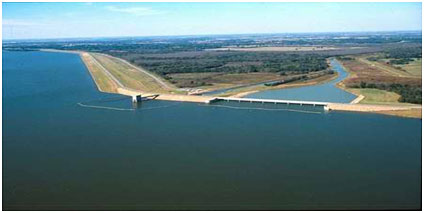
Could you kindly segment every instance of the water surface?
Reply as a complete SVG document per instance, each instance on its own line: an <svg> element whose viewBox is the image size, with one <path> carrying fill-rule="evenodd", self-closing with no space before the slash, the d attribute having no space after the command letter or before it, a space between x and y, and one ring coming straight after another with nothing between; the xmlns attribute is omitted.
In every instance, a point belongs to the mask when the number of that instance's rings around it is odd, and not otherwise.
<svg viewBox="0 0 424 213"><path fill-rule="evenodd" d="M343 90L336 87L335 84L340 81L346 78L348 74L344 69L342 65L336 60L332 58L331 62L331 66L334 71L338 72L338 77L332 81L317 85L307 86L301 87L280 89L274 90L269 90L255 93L245 96L251 98L278 99L292 100L315 101L329 102L344 103L348 103L357 97L356 96Z"/></svg>
<svg viewBox="0 0 424 213"><path fill-rule="evenodd" d="M77 55L61 53L33 52L3 52L3 209L12 210L38 209L43 210L210 210L236 210L381 209L421 209L421 120L380 115L333 112L325 114L321 108L285 108L281 106L255 104L221 103L210 105L161 101L148 101L133 110L130 99L98 92L87 70ZM115 109L102 109L82 107L78 104L109 107Z"/></svg>

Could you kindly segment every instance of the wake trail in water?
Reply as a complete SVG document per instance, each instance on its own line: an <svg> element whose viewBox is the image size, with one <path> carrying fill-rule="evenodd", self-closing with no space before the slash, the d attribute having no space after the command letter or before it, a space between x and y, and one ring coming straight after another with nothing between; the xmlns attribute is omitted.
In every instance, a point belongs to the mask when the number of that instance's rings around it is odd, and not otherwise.
<svg viewBox="0 0 424 213"><path fill-rule="evenodd" d="M99 103L112 102L124 100L130 99L127 97L118 96L116 97L107 97L109 98L104 97L97 99L88 101L80 102L83 103Z"/></svg>
<svg viewBox="0 0 424 213"><path fill-rule="evenodd" d="M275 109L265 108L247 107L237 107L233 106L217 105L200 105L198 106L210 107L214 107L227 108L239 110L254 110L271 111L284 111L297 112L301 113L318 114L322 114L322 112L309 111L305 110L287 109Z"/></svg>
<svg viewBox="0 0 424 213"><path fill-rule="evenodd" d="M84 104L80 102L81 103L77 103L79 106L89 108L104 109L110 110L125 111L135 111L135 109L122 108L108 107L104 106L88 105Z"/></svg>
<svg viewBox="0 0 424 213"><path fill-rule="evenodd" d="M127 97L115 97L111 98L106 98L108 99L102 98L98 99L84 102L80 102L76 104L82 107L97 109L113 110L118 111L140 111L157 109L166 108L174 106L181 104L181 103L170 104L161 106L152 107L132 108L123 108L113 107L97 105L86 104L89 103L103 103L120 101L130 99Z"/></svg>

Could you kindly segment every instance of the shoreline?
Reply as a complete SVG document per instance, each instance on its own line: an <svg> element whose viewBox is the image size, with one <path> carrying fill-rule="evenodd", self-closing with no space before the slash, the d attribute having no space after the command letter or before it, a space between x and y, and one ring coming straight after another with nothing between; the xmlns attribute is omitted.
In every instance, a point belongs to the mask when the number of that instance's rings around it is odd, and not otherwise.
<svg viewBox="0 0 424 213"><path fill-rule="evenodd" d="M40 51L53 52L59 52L75 54L79 54L82 61L86 67L100 92L119 94L129 96L142 95L147 96L156 95L156 100L176 101L185 102L206 103L210 103L221 96L210 96L188 95L148 92L130 88L122 87L116 84L113 79L110 79L110 76L105 75L102 71L94 70L94 66L92 66L85 60L83 58L84 53L90 55L90 52L78 51L57 50L51 49L40 49ZM422 109L421 105L419 106L411 105L413 106L378 105L362 104L352 104L328 103L327 109L337 111L343 111L360 112L384 114L403 117L416 118L421 118L421 113L419 117L417 113L409 113L412 111L417 111L421 112ZM277 86L273 88L260 89L252 89L248 91L239 92L230 96L242 98L249 94L262 91L289 88L318 85L330 82L338 77L340 73L336 72L336 74L317 83L317 79L312 79L308 82L296 83ZM115 86L116 90L106 90L100 85L107 82ZM107 76L106 81L100 82L98 75ZM339 85L343 80L334 84L340 88ZM112 55L107 57L113 57ZM317 78L322 78L322 76Z"/></svg>
<svg viewBox="0 0 424 213"><path fill-rule="evenodd" d="M297 88L302 87L319 85L327 83L337 78L339 75L340 74L336 73L330 76L321 76L317 78L308 80L303 82L294 82L290 84L284 84L268 88L266 86L264 89L260 89L251 91L241 92L234 95L238 95L242 93L246 93L240 97L244 97L250 94L252 94L258 92L273 90L286 89L293 88ZM324 78L325 77L329 77L317 82L315 81L320 78Z"/></svg>
<svg viewBox="0 0 424 213"><path fill-rule="evenodd" d="M319 85L330 82L338 77L340 73L336 72L330 77L325 79L328 75L321 76L313 79L307 80L303 82L296 82L270 87L257 88L254 87L261 87L264 85L257 85L249 87L250 86L239 88L241 89L248 88L256 88L254 89L249 89L248 91L244 91L233 94L228 97L244 97L250 94L258 92L270 90L274 90L290 88L295 88L299 87ZM50 52L55 52L75 54L79 54L82 60L89 71L91 75L93 75L91 71L87 66L87 62L83 60L83 53L91 54L89 52L81 51L66 50L46 49L39 49L39 51ZM212 90L206 92L211 92L216 90L227 89L229 88L220 88ZM103 55L107 57L116 58L116 57L101 53ZM216 96L221 96L227 93L221 93ZM122 59L118 58L117 59L125 62L130 63ZM150 75L154 75L156 79L157 77L155 74L147 73ZM323 79L322 81L317 81L317 79ZM100 88L96 81L95 81L98 88ZM136 67L134 65L130 64L132 67ZM204 95L210 97L215 97L213 96ZM146 73L149 71L143 71ZM231 91L227 92L231 94ZM165 85L168 87L170 85ZM160 82L161 84L164 82ZM104 92L106 91L101 91ZM193 95L188 95L191 96ZM222 96L225 97L227 96Z"/></svg>
<svg viewBox="0 0 424 213"><path fill-rule="evenodd" d="M320 76L316 78L307 80L303 82L295 82L287 84L284 84L276 86L270 88L261 86L251 87L250 86L251 90L245 91L243 90L239 92L234 94L230 91L227 93L223 93L220 95L226 95L230 94L231 95L227 97L244 97L251 94L264 91L274 90L285 89L302 87L313 86L319 85L331 82L331 81L336 79L340 76L339 72L336 72L328 78L325 78L329 76L328 75ZM327 63L332 67L330 61L330 59L327 59ZM341 81L337 82L335 82L335 85L341 82L343 79ZM350 92L348 92L356 96L359 96ZM246 87L246 89L248 88L250 87Z"/></svg>

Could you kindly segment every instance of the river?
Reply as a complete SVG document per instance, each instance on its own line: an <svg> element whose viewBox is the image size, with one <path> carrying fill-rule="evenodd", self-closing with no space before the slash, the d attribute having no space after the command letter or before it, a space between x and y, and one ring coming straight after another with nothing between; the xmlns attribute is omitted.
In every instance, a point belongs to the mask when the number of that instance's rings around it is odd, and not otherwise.
<svg viewBox="0 0 424 213"><path fill-rule="evenodd" d="M350 93L336 87L335 84L346 78L348 74L344 69L342 65L335 59L331 59L331 65L332 69L338 73L338 77L332 81L322 84L294 88L290 88L274 90L270 90L254 93L246 96L246 97L253 98L280 99L291 100L323 101L324 102L348 103L357 97Z"/></svg>
<svg viewBox="0 0 424 213"><path fill-rule="evenodd" d="M421 209L421 120L373 114L362 114L346 112L325 112L319 108L279 108L273 105L222 103L210 105L161 101L146 101L134 108L129 98L99 92L79 56L74 54L45 52L3 52L3 210L174 210L178 209L193 210L316 210L399 209ZM89 106L100 106L104 108L93 108Z"/></svg>

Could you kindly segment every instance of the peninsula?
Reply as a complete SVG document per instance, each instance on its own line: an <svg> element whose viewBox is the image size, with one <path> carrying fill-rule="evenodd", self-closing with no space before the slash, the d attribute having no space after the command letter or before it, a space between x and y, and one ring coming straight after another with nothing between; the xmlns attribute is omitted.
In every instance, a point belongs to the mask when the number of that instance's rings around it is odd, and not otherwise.
<svg viewBox="0 0 424 213"><path fill-rule="evenodd" d="M147 71L128 62L118 58L104 54L83 52L78 52L91 74L99 90L103 92L120 94L130 96L135 96L139 95L147 97L154 97L159 100L208 103L218 100L225 100L252 102L252 99L243 99L242 97L253 92L269 89L277 89L310 85L323 83L336 77L336 73L328 77L322 77L309 81L298 83L286 84L271 88L260 85L245 88L225 93L220 96L194 95L190 95L185 91L180 90L161 77ZM366 97L360 93L358 97L349 104L333 103L310 103L305 100L303 104L319 105L324 106L328 110L348 111L363 112L369 112L385 114L408 117L415 117L420 118L422 107L418 105L363 104L358 104ZM282 103L302 104L301 101L295 101L283 100ZM278 100L254 100L263 103L267 102L278 103ZM224 98L229 95L231 98ZM353 93L353 91L347 90Z"/></svg>

